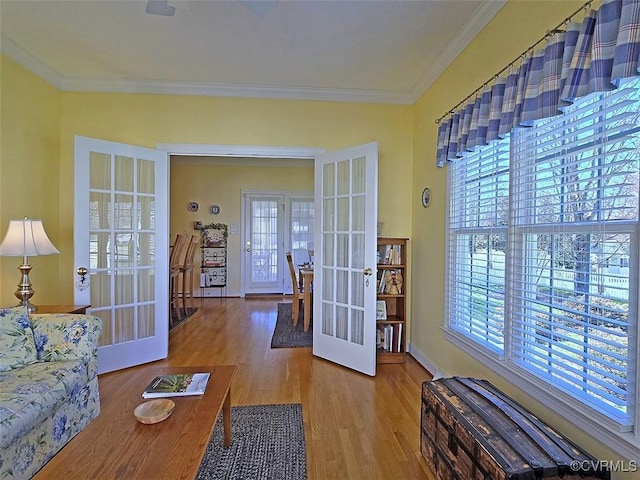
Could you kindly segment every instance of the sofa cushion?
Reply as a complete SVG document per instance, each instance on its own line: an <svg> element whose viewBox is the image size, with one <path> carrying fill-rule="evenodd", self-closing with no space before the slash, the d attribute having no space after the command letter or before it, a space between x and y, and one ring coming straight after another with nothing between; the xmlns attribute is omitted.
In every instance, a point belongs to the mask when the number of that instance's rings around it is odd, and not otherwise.
<svg viewBox="0 0 640 480"><path fill-rule="evenodd" d="M0 372L24 367L37 361L37 355L33 333L28 312L26 307L0 308Z"/></svg>
<svg viewBox="0 0 640 480"><path fill-rule="evenodd" d="M0 372L0 383L2 387L0 391L0 447L5 447L17 438L21 437L31 430L65 402L69 401L69 397L83 388L88 382L86 365L79 360L70 360L66 361L34 363L23 368L4 372Z"/></svg>

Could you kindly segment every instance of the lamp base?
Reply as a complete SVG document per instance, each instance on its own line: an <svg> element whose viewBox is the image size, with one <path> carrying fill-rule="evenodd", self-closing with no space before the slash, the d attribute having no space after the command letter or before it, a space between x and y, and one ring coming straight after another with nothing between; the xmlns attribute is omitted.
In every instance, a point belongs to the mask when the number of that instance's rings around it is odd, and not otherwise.
<svg viewBox="0 0 640 480"><path fill-rule="evenodd" d="M18 267L22 275L22 281L18 284L18 288L13 294L21 301L17 306L22 306L27 308L30 313L35 312L38 308L29 302L30 298L34 295L35 291L33 289L29 278L29 274L32 268L25 257L23 264Z"/></svg>

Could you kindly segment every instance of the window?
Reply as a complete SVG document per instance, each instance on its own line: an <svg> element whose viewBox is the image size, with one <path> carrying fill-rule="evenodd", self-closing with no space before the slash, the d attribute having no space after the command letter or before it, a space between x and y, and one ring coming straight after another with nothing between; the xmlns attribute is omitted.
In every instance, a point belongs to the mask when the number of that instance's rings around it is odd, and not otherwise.
<svg viewBox="0 0 640 480"><path fill-rule="evenodd" d="M640 79L632 79L613 92L588 96L566 108L563 115L539 121L531 128L515 130L508 137L470 153L448 167L449 190L447 328L451 340L472 346L477 357L510 376L566 401L587 417L596 415L620 433L634 429L635 406L640 400L637 384L638 276L639 250Z"/></svg>

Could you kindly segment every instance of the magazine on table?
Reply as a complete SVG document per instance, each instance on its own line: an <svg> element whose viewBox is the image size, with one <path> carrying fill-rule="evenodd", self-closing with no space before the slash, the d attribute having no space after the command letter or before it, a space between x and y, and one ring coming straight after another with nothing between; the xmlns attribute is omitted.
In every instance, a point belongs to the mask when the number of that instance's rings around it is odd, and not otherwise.
<svg viewBox="0 0 640 480"><path fill-rule="evenodd" d="M210 374L211 373L188 373L184 374L176 374L158 375L147 385L142 395L143 398L154 398L179 396L200 395L204 394Z"/></svg>

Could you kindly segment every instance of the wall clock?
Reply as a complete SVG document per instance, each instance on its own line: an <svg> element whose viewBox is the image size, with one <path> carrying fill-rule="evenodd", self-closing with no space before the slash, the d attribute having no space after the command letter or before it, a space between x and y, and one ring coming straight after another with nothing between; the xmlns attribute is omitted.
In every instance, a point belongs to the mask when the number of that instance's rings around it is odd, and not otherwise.
<svg viewBox="0 0 640 480"><path fill-rule="evenodd" d="M210 208L210 213L214 215L218 215L220 213L221 209L219 205L211 205Z"/></svg>
<svg viewBox="0 0 640 480"><path fill-rule="evenodd" d="M426 208L428 207L431 201L431 193L429 188L424 188L423 192L422 193L422 205L425 209Z"/></svg>
<svg viewBox="0 0 640 480"><path fill-rule="evenodd" d="M198 202L189 202L187 207L189 212L197 212L199 208L199 206Z"/></svg>

